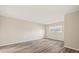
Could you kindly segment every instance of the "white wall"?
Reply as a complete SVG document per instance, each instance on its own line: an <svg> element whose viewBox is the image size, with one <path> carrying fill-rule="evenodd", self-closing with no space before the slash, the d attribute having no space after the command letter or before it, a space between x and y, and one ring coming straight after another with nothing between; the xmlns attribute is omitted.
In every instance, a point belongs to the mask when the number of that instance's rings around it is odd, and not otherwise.
<svg viewBox="0 0 79 59"><path fill-rule="evenodd" d="M55 33L50 31L49 27L50 28L52 26L56 25L60 25L64 26L64 23L65 22L58 22L56 23L51 24L47 25L46 26L46 33L45 37L48 38L57 40L64 41L64 27L63 28L63 32L60 33L56 32Z"/></svg>
<svg viewBox="0 0 79 59"><path fill-rule="evenodd" d="M65 47L71 48L72 49L79 50L79 11L71 13L65 15L65 22L64 26L65 24L65 30L64 28L65 32L64 31L65 39Z"/></svg>
<svg viewBox="0 0 79 59"><path fill-rule="evenodd" d="M13 19L15 18L3 17L1 15L0 20L0 46L3 45L11 44L16 43L28 41L35 40L43 38L44 32L44 26L40 24L30 22L23 20Z"/></svg>

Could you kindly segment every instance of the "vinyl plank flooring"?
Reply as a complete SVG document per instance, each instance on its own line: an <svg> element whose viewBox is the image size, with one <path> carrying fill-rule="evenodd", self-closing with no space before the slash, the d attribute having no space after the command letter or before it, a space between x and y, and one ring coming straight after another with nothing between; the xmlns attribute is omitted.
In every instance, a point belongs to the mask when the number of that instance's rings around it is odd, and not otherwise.
<svg viewBox="0 0 79 59"><path fill-rule="evenodd" d="M61 53L61 52L64 47L64 42L60 41L53 40L45 39L41 39L37 40L26 42L15 44L4 46L0 47L0 53Z"/></svg>

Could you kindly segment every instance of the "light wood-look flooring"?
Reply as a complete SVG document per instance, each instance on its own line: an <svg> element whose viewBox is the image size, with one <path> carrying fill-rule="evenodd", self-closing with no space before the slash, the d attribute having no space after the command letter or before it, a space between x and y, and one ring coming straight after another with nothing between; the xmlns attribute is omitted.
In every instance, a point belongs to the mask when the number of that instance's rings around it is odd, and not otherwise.
<svg viewBox="0 0 79 59"><path fill-rule="evenodd" d="M0 53L61 53L63 50L64 46L64 42L50 39L41 39L37 40L26 42L15 44L4 46L0 47Z"/></svg>

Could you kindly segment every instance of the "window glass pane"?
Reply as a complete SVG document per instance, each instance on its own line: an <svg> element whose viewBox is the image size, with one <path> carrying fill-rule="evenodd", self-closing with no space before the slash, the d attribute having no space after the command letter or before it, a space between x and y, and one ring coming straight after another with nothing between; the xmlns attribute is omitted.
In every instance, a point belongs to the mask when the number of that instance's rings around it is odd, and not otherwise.
<svg viewBox="0 0 79 59"><path fill-rule="evenodd" d="M50 28L51 32L62 32L62 25L56 25L58 26L53 26Z"/></svg>

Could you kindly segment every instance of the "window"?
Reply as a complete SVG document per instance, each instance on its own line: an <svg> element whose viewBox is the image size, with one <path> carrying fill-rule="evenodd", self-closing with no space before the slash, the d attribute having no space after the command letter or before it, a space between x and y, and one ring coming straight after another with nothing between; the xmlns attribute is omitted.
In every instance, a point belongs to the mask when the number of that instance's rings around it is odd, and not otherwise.
<svg viewBox="0 0 79 59"><path fill-rule="evenodd" d="M57 25L53 26L50 28L51 32L62 32L62 25Z"/></svg>

